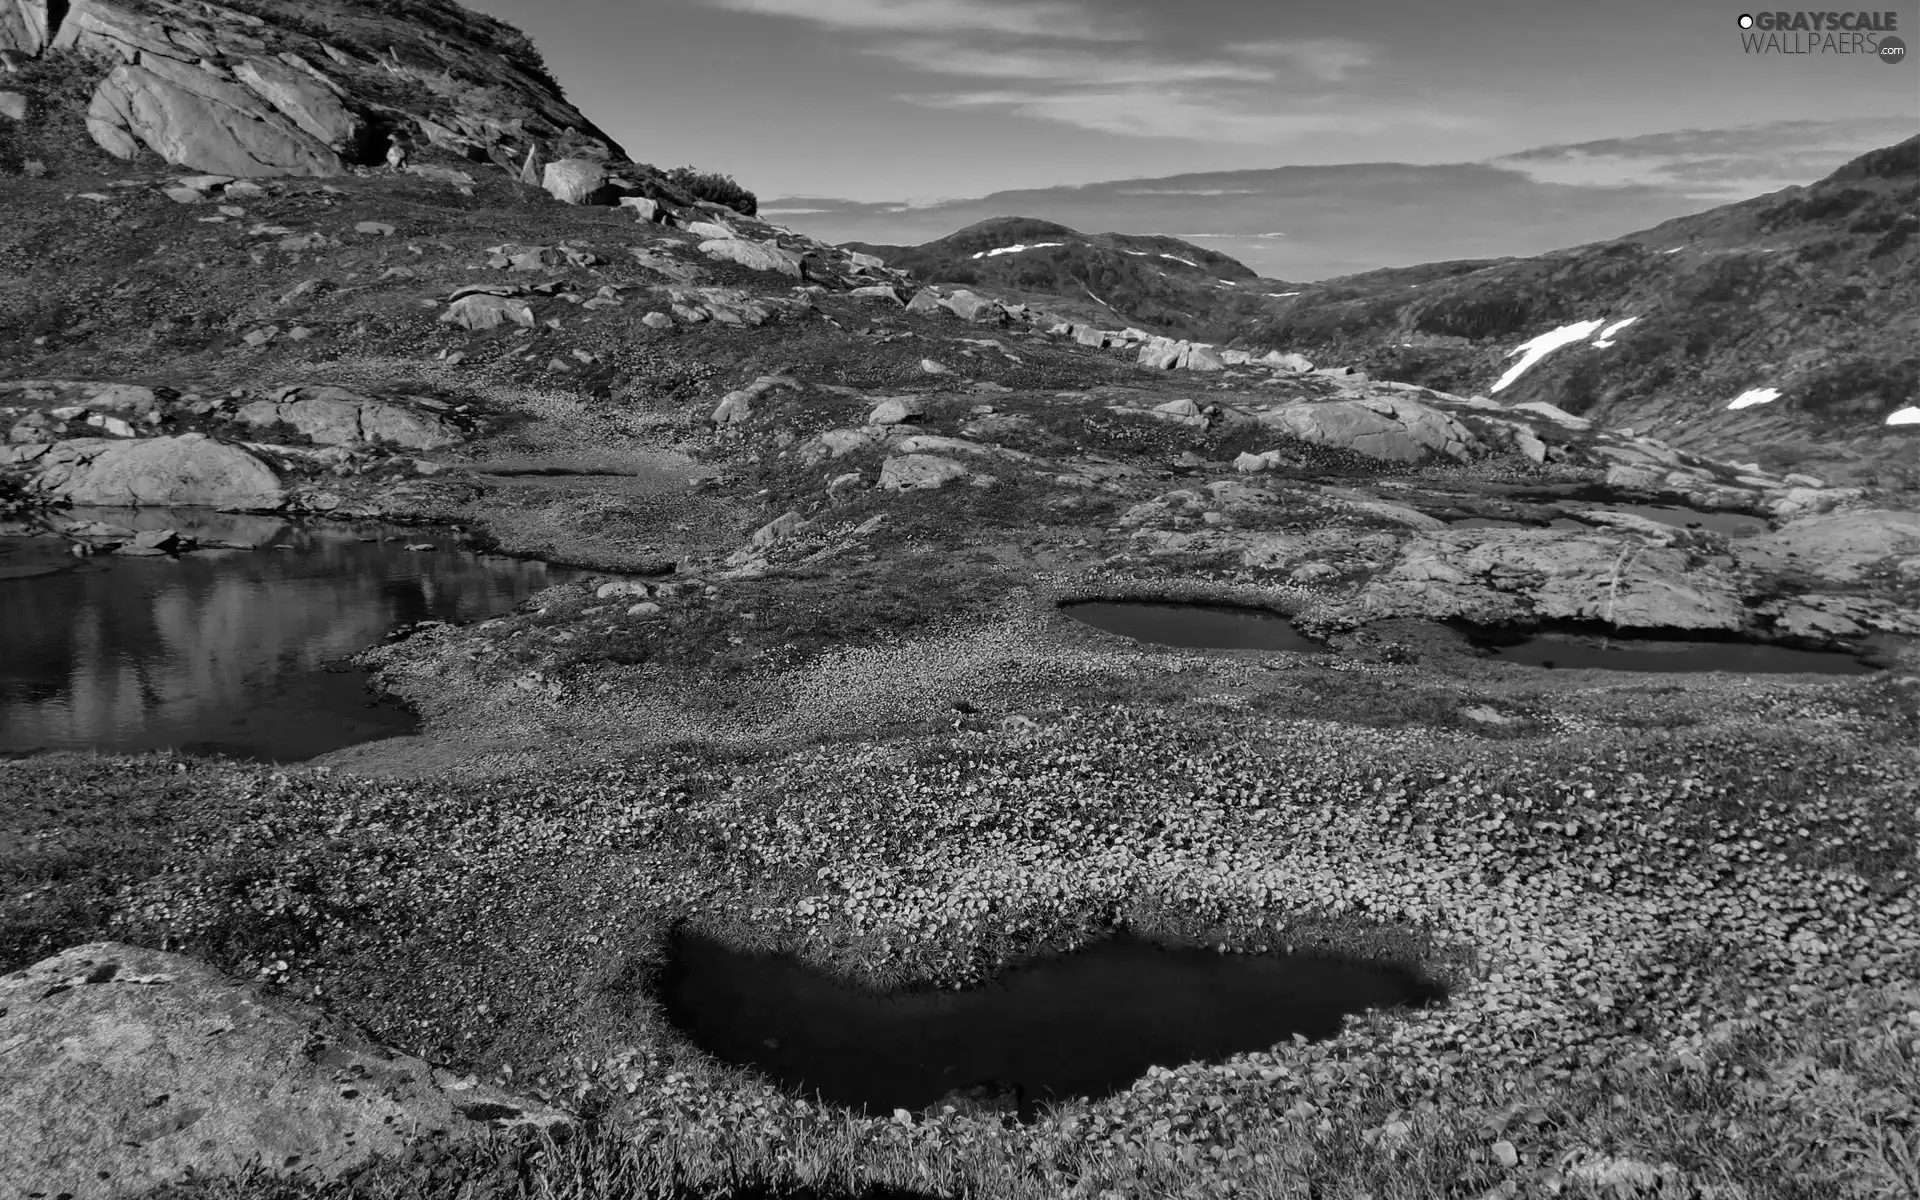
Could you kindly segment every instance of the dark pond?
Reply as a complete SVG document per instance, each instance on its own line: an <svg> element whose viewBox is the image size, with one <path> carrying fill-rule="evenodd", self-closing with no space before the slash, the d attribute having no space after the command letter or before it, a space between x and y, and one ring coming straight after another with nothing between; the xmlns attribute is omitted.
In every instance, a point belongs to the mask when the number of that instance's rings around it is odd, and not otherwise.
<svg viewBox="0 0 1920 1200"><path fill-rule="evenodd" d="M1441 989L1402 969L1297 956L1220 954L1210 950L1168 948L1124 935L1073 953L1012 968L986 986L957 992L929 990L876 995L848 987L788 956L743 954L702 937L682 934L663 982L662 999L670 1020L704 1050L725 1062L757 1068L785 1088L876 1114L956 1102L954 1093L988 1099L1030 1121L1043 1101L1117 1092L1155 1065L1167 1067L1273 1047L1297 1034L1319 1039L1337 1033L1345 1015L1371 1008L1424 1004L1444 999Z"/></svg>
<svg viewBox="0 0 1920 1200"><path fill-rule="evenodd" d="M1706 510L1674 505L1638 504L1608 504L1605 511L1630 514L1675 527L1719 533L1728 536L1755 536L1769 532L1770 526L1765 518L1741 512Z"/></svg>
<svg viewBox="0 0 1920 1200"><path fill-rule="evenodd" d="M1154 643L1182 648L1323 651L1327 648L1297 632L1286 617L1262 610L1232 606L1142 601L1078 601L1060 605L1061 611L1074 619L1107 632Z"/></svg>
<svg viewBox="0 0 1920 1200"><path fill-rule="evenodd" d="M374 700L364 671L326 669L404 624L431 618L463 622L505 613L535 591L575 574L540 563L476 555L450 533L365 524L295 525L275 518L150 509L73 511L65 520L94 519L124 530L175 528L224 547L172 556L74 558L61 538L0 536L0 753L78 749L128 753L165 748L287 763L418 727L404 708Z"/></svg>
<svg viewBox="0 0 1920 1200"><path fill-rule="evenodd" d="M1503 660L1542 668L1672 672L1714 671L1769 674L1816 674L1855 675L1871 673L1875 668L1853 655L1832 651L1813 651L1746 642L1609 636L1597 633L1561 631L1530 632L1493 630L1455 624L1473 645Z"/></svg>
<svg viewBox="0 0 1920 1200"><path fill-rule="evenodd" d="M1450 529L1514 529L1537 528L1562 529L1588 529L1590 525L1567 518L1555 518L1543 525L1524 521L1477 517L1471 517L1447 522Z"/></svg>

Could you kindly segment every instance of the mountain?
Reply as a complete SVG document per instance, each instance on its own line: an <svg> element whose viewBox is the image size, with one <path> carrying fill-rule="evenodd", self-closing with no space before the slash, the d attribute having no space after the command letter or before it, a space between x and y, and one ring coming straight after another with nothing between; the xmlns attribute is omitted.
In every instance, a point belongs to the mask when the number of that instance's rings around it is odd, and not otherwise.
<svg viewBox="0 0 1920 1200"><path fill-rule="evenodd" d="M1920 396L1920 147L1920 136L1861 156L1811 186L1791 188L1604 241L1525 259L1453 262L1365 273L1303 287L1298 296L1266 301L1271 313L1236 330L1238 344L1285 349L1357 365L1377 376L1455 391L1493 394L1522 343L1580 322L1601 322L1581 342L1555 349L1496 394L1506 403L1542 400L1607 425L1631 425L1701 452L1733 455L1912 456L1911 434L1885 425L1886 416ZM1779 397L1728 408L1736 399L1766 388Z"/></svg>
<svg viewBox="0 0 1920 1200"><path fill-rule="evenodd" d="M1061 316L1094 324L1109 323L1116 315L1155 331L1188 337L1231 336L1236 324L1259 315L1261 293L1297 286L1262 278L1244 264L1223 253L1164 235L1084 234L1066 226L1030 218L1005 217L979 222L941 239L910 247L851 242L841 247L875 255L924 281L982 288L1012 300L1042 303Z"/></svg>

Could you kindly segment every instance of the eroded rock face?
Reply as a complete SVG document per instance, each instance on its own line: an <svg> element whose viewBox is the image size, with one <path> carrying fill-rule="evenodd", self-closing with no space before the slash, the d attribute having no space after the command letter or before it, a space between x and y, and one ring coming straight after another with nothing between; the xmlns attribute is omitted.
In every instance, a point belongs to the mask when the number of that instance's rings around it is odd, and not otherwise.
<svg viewBox="0 0 1920 1200"><path fill-rule="evenodd" d="M1369 582L1362 599L1365 610L1374 617L1415 616L1438 619L1459 616L1478 621L1557 619L1606 621L1621 628L1739 631L1747 622L1738 582L1729 572L1713 565L1691 565L1684 550L1627 537L1548 530L1478 530L1469 532L1427 534L1409 539L1400 549L1398 562Z"/></svg>
<svg viewBox="0 0 1920 1200"><path fill-rule="evenodd" d="M118 66L96 90L87 113L87 127L98 144L116 157L131 158L142 144L168 161L202 171L237 176L331 176L345 172L339 154L295 126L248 89L167 58L143 55L141 64Z"/></svg>
<svg viewBox="0 0 1920 1200"><path fill-rule="evenodd" d="M907 454L888 458L883 462L878 485L881 489L894 491L936 489L956 480L965 478L969 473L966 467L953 459L930 454Z"/></svg>
<svg viewBox="0 0 1920 1200"><path fill-rule="evenodd" d="M1309 442L1349 450L1386 461L1417 462L1438 453L1465 461L1478 446L1477 438L1464 425L1437 409L1400 395L1296 404L1260 414L1260 422Z"/></svg>
<svg viewBox="0 0 1920 1200"><path fill-rule="evenodd" d="M266 400L251 402L238 410L235 419L250 426L263 426L281 422L292 426L318 444L347 446L384 443L415 450L433 450L461 441L459 430L439 418L398 404L363 396L343 388L328 386L298 389L279 401Z"/></svg>
<svg viewBox="0 0 1920 1200"><path fill-rule="evenodd" d="M29 488L51 498L82 505L207 507L247 511L279 508L285 499L280 481L266 464L242 448L208 439L200 433L129 442L107 439L77 439L51 444L36 454L19 456L34 471ZM37 449L17 446L16 452Z"/></svg>
<svg viewBox="0 0 1920 1200"><path fill-rule="evenodd" d="M234 1173L256 1159L272 1171L332 1178L422 1139L471 1137L488 1128L564 1126L567 1116L409 1056L393 1055L306 1006L265 995L192 958L115 943L80 945L0 980L0 1178L20 1194L126 1197L198 1174Z"/></svg>

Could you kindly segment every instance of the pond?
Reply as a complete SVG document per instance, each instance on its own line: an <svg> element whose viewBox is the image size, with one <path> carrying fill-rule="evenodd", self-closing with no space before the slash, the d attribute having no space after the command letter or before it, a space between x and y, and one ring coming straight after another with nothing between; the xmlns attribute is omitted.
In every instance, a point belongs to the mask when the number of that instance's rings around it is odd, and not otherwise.
<svg viewBox="0 0 1920 1200"><path fill-rule="evenodd" d="M1119 601L1077 601L1060 605L1061 611L1073 619L1107 632L1148 642L1175 647L1251 650L1325 651L1326 647L1296 631L1289 619L1265 610L1233 606L1189 603L1123 600Z"/></svg>
<svg viewBox="0 0 1920 1200"><path fill-rule="evenodd" d="M1113 1094L1156 1065L1167 1067L1270 1048L1299 1034L1317 1040L1337 1033L1345 1015L1372 1009L1443 1001L1442 989L1399 967L1279 954L1222 954L1210 949L1170 948L1124 934L1071 953L1011 968L986 985L962 991L920 990L878 995L847 986L789 956L740 953L707 938L681 933L660 995L670 1020L703 1050L726 1062L758 1069L784 1088L878 1115L950 1104L1004 1108L1029 1121L1047 1100Z"/></svg>
<svg viewBox="0 0 1920 1200"><path fill-rule="evenodd" d="M1706 510L1674 505L1646 504L1607 504L1604 511L1630 514L1675 527L1717 533L1731 537L1755 536L1769 532L1770 526L1766 518L1737 511Z"/></svg>
<svg viewBox="0 0 1920 1200"><path fill-rule="evenodd" d="M1811 651L1770 644L1739 641L1621 636L1570 630L1521 631L1499 630L1456 624L1471 644L1504 661L1551 669L1600 669L1624 671L1683 672L1714 671L1759 674L1804 674L1863 675L1877 669L1852 654L1834 651Z"/></svg>
<svg viewBox="0 0 1920 1200"><path fill-rule="evenodd" d="M413 714L368 692L366 671L341 668L339 661L374 644L395 627L423 620L471 621L507 612L530 595L576 574L546 564L472 554L453 533L370 524L300 525L268 517L147 509L72 511L65 521L92 520L95 540L111 540L131 532L175 528L217 548L175 554L72 556L64 539L0 535L0 753L63 750L134 752L162 749L286 763L418 728Z"/></svg>
<svg viewBox="0 0 1920 1200"><path fill-rule="evenodd" d="M1544 523L1481 517L1469 517L1447 522L1450 529L1512 529L1545 528L1563 530L1581 530L1591 528L1588 524L1568 518L1556 518Z"/></svg>

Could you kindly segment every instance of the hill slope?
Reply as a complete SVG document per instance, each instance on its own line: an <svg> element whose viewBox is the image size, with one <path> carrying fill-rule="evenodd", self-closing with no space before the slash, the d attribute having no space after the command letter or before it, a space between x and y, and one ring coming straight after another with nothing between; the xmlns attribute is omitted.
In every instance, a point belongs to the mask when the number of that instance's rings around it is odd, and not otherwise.
<svg viewBox="0 0 1920 1200"><path fill-rule="evenodd" d="M979 222L938 240L910 247L851 242L841 247L880 256L891 267L904 270L925 281L979 287L1007 297L1042 302L1060 315L1099 324L1117 315L1160 332L1194 338L1231 336L1237 324L1261 313L1260 294L1288 290L1296 286L1264 278L1228 255L1165 235L1085 234L1066 226L1031 218L1003 217Z"/></svg>

